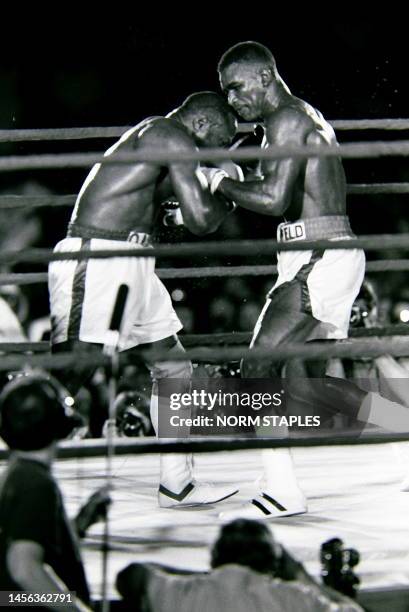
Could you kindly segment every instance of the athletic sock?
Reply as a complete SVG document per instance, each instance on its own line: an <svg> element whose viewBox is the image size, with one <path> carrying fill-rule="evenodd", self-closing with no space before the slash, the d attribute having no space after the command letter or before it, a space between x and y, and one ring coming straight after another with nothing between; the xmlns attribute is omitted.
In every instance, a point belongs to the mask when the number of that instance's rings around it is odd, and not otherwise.
<svg viewBox="0 0 409 612"><path fill-rule="evenodd" d="M265 482L263 490L272 493L274 497L281 497L289 498L303 496L299 487L295 473L294 464L290 449L282 448L280 449L264 449L262 452Z"/></svg>

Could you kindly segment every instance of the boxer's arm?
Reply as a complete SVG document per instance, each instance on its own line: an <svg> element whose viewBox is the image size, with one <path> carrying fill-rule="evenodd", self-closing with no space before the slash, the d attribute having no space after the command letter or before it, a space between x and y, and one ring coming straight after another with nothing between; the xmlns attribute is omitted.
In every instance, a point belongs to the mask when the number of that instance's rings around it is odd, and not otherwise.
<svg viewBox="0 0 409 612"><path fill-rule="evenodd" d="M201 170L196 163L187 162L182 164L175 164L170 166L169 170L177 201L179 202L184 224L191 232L197 235L203 235L215 231L231 210L231 207L225 199L211 193L207 187L207 181L205 176L200 177Z"/></svg>
<svg viewBox="0 0 409 612"><path fill-rule="evenodd" d="M169 175L175 198L179 202L184 224L191 232L197 235L207 234L216 230L231 210L231 205L224 197L214 194L208 189L208 183L206 177L201 171L197 162L169 163ZM161 148L171 153L177 152L190 153L195 153L197 148L192 138L182 130L173 129L169 126L168 131L162 138Z"/></svg>
<svg viewBox="0 0 409 612"><path fill-rule="evenodd" d="M225 178L220 182L217 191L243 208L267 215L282 215L291 203L293 191L295 184L305 160L297 158L288 158L277 160L265 160L262 164L262 178L241 183ZM286 108L275 115L274 121L266 122L266 137L268 143L280 146L305 144L307 136L311 132L312 122L304 113L292 108Z"/></svg>

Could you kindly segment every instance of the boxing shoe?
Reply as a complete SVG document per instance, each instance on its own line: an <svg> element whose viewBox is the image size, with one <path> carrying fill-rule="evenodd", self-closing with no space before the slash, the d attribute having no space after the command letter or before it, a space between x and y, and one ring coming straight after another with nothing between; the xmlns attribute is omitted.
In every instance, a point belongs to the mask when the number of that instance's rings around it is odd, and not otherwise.
<svg viewBox="0 0 409 612"><path fill-rule="evenodd" d="M194 480L185 486L183 490L178 493L173 492L163 485L159 485L158 498L160 508L175 508L179 507L212 504L222 501L238 493L238 490L229 485L221 485L210 483L196 482Z"/></svg>
<svg viewBox="0 0 409 612"><path fill-rule="evenodd" d="M242 518L256 520L265 520L302 514L307 512L307 504L306 499L301 491L296 495L285 499L280 496L280 501L268 493L262 492L251 500L235 508L223 512L219 514L219 518L224 522L228 522L233 520Z"/></svg>

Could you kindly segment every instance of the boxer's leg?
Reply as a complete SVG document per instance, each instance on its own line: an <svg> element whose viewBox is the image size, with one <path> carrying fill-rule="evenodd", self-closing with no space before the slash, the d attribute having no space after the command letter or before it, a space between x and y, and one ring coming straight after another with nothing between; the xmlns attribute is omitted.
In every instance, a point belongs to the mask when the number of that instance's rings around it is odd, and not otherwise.
<svg viewBox="0 0 409 612"><path fill-rule="evenodd" d="M305 361L303 364L305 373L304 377L294 374L295 371L299 372L299 367L294 371L294 363L288 365L286 369L289 380L287 387L292 398L310 405L313 412L321 416L326 413L340 413L358 422L376 425L393 432L409 433L409 410L407 406L387 399L377 393L364 391L352 380L338 378L326 375L326 361Z"/></svg>
<svg viewBox="0 0 409 612"><path fill-rule="evenodd" d="M267 449L262 451L264 474L262 492L242 507L222 514L223 521L238 518L266 519L303 513L307 510L305 497L298 484L290 449ZM310 335L317 323L313 318L294 306L298 303L300 288L296 282L287 283L268 299L257 324L250 349L261 348L269 349L273 352L275 348L290 341L303 341ZM283 364L266 359L251 358L242 360L242 378L268 378L281 376ZM278 428L269 433L282 437L288 435L287 428Z"/></svg>
<svg viewBox="0 0 409 612"><path fill-rule="evenodd" d="M159 504L163 507L216 503L238 492L236 488L229 486L208 484L196 482L193 477L192 468L192 455L167 453L160 456L160 473ZM178 381L180 393L189 393L191 386L192 367L191 363L185 356L185 350L176 335L162 340L145 345L141 345L137 348L144 351L144 359L147 366L150 370L153 383L151 401L151 418L154 429L158 434L158 423L162 400L158 393L158 380L168 378ZM158 360L153 353L159 350L168 354L165 359ZM153 351L152 357L149 356L149 351Z"/></svg>

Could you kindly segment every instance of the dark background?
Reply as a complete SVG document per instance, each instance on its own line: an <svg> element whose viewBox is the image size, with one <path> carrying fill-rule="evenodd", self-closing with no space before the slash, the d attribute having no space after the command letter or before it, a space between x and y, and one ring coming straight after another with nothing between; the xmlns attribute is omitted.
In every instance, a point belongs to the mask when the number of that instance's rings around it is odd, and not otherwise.
<svg viewBox="0 0 409 612"><path fill-rule="evenodd" d="M243 13L233 19L220 16L202 6L192 5L186 16L165 15L158 9L156 18L129 11L122 14L97 12L91 19L61 8L61 18L26 20L18 23L4 21L0 41L0 128L20 128L109 125L132 125L148 115L168 113L193 91L218 89L216 66L221 54L231 45L241 40L254 39L267 45L275 54L280 72L294 93L319 108L328 119L349 118L408 117L407 28L402 19L355 17L330 20L326 13L310 12L281 17L274 12L252 16ZM394 160L346 162L348 181L406 180L406 160ZM93 150L106 148L108 141L91 141L84 142L6 145L0 149L5 153ZM32 177L44 180L60 193L76 192L86 172L36 171ZM357 140L387 138L408 138L408 132L338 132L339 140ZM1 184L8 186L21 180L21 174L0 175Z"/></svg>
<svg viewBox="0 0 409 612"><path fill-rule="evenodd" d="M4 21L0 41L0 128L25 128L112 125L132 125L149 115L168 113L193 91L218 89L216 66L222 52L240 40L254 39L266 45L275 53L279 71L294 93L318 107L327 119L408 117L407 25L404 18L353 16L331 19L329 14L317 11L300 13L295 6L288 15L278 14L275 8L249 6L225 17L213 7L195 4L169 15L154 6L155 16L116 6L98 10L90 19L64 6L56 7L51 17ZM349 197L348 208L353 227L358 234L407 232L407 195ZM4 174L0 176L0 187L4 193L23 193L34 185L59 194L77 192L88 170L56 170ZM345 163L348 182L409 181L409 162L405 157L376 160L353 160ZM235 227L225 227L209 239L274 237L276 224L273 219L240 210ZM52 143L25 143L2 145L0 153L9 154L104 150L111 142L90 140ZM40 209L35 213L43 228L33 246L52 246L63 236L70 210ZM409 138L409 132L338 132L339 141ZM235 289L235 300L240 302L256 294L262 300L267 278L246 280L246 285ZM376 275L380 291L401 293L409 278L402 274ZM203 290L208 290L207 280L191 281L186 290L197 296L191 299L197 303ZM175 241L192 239L187 233L166 231L158 234L159 241ZM221 316L220 328L234 327L234 313L228 322ZM224 292L225 280L211 284L216 292ZM192 328L202 332L208 325L204 320ZM204 258L190 265L206 265L209 261ZM45 308L45 296L39 298L41 312ZM33 271L33 266L19 266L18 270ZM226 260L214 260L210 263L226 265ZM39 289L31 288L36 301ZM390 252L386 257L407 255ZM168 261L158 263L167 266L176 262ZM260 258L252 263L267 263Z"/></svg>
<svg viewBox="0 0 409 612"><path fill-rule="evenodd" d="M279 70L294 92L316 104L328 118L405 116L407 103L407 27L397 15L394 20L359 18L331 19L324 12L281 18L263 13L252 17L243 13L232 20L201 13L203 8L193 4L186 18L168 17L157 10L158 18L138 16L137 11L119 16L99 12L91 19L62 9L61 19L3 22L0 44L1 55L0 80L1 84L0 119L2 127L38 127L116 124L132 124L147 114L163 113L177 105L192 91L218 88L216 65L223 51L240 40L253 39L268 45L277 58Z"/></svg>

